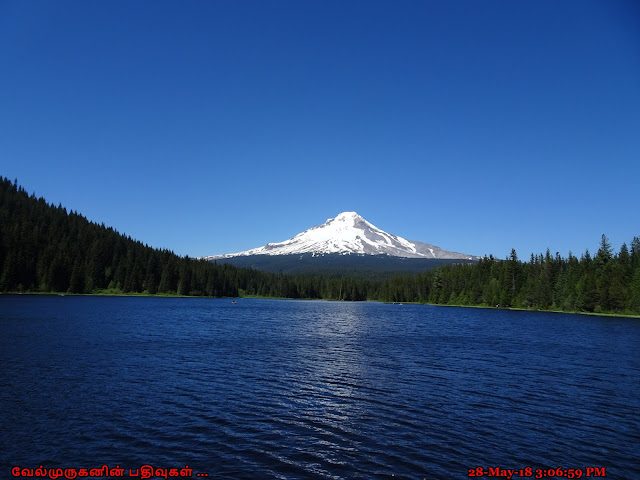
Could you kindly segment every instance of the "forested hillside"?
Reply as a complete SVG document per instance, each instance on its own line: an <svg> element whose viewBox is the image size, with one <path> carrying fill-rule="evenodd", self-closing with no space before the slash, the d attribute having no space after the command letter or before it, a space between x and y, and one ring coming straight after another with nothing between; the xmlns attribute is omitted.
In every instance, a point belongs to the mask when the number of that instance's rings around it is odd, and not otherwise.
<svg viewBox="0 0 640 480"><path fill-rule="evenodd" d="M0 177L0 292L122 293L169 294L213 297L247 295L293 298L390 301L461 305L479 305L554 310L640 314L640 238L634 237L629 248L625 243L617 253L603 234L599 248L593 258L587 250L581 257L562 258L557 254L531 255L529 262L518 260L515 250L506 261L490 257L474 264L447 265L416 275L397 276L387 280L331 276L288 276L176 256L172 251L154 249L103 225L97 225L75 212L69 212L62 206L54 206L28 193L14 181Z"/></svg>
<svg viewBox="0 0 640 480"><path fill-rule="evenodd" d="M271 274L251 269L181 257L168 250L154 249L103 225L97 225L76 212L69 212L62 206L53 206L44 199L29 194L16 183L0 176L0 292L29 292L143 294L174 294L192 296L233 297L241 294L291 298L363 300L375 292L372 282L347 279Z"/></svg>
<svg viewBox="0 0 640 480"><path fill-rule="evenodd" d="M112 228L90 222L80 214L50 205L42 198L31 197L16 183L3 178L0 183L0 291L33 291L91 293L108 290L114 293L174 293L185 295L236 296L238 284L247 280L241 277L251 274L260 277L259 273L237 269L230 266L182 258L167 250L154 249L119 233Z"/></svg>
<svg viewBox="0 0 640 480"><path fill-rule="evenodd" d="M531 255L529 262L521 262L513 249L509 259L499 261L491 257L472 265L461 264L443 267L412 277L398 277L384 284L381 297L394 301L414 301L439 304L468 305L479 305L586 312L640 313L640 240L637 236L631 241L631 249L624 243L617 254L603 234L597 253L592 257L587 250L579 259L570 254L569 258L562 258L557 254L552 256L548 249L544 255Z"/></svg>
<svg viewBox="0 0 640 480"><path fill-rule="evenodd" d="M231 264L237 267L253 268L261 271L291 275L319 276L340 278L346 276L363 279L384 279L398 275L417 274L444 265L464 262L473 264L477 260L444 259L430 258L410 258L387 255L327 253L319 255L311 253L303 254L277 255L263 255L237 256L223 259L217 261Z"/></svg>

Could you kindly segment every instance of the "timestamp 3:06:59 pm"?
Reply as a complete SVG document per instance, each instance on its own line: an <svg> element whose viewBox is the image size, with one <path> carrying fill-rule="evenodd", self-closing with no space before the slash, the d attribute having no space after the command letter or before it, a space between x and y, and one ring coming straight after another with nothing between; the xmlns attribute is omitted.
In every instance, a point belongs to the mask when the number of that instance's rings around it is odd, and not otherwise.
<svg viewBox="0 0 640 480"><path fill-rule="evenodd" d="M606 472L605 467L566 468L562 467L554 468L535 468L529 467L518 469L506 469L499 467L491 467L487 468L479 467L468 469L468 477L504 478L508 480L515 476L526 478L526 477L539 479L544 478L559 477L570 479L578 479L584 477L606 477Z"/></svg>

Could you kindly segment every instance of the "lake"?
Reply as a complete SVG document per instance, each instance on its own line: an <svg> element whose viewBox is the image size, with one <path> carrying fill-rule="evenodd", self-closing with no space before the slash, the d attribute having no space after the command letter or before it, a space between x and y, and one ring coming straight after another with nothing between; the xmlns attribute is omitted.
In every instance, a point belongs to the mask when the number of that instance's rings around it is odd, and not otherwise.
<svg viewBox="0 0 640 480"><path fill-rule="evenodd" d="M437 479L492 478L517 469L512 478L559 477L570 478L604 476L617 479L640 479L640 319L499 310L367 303L238 299L236 305L229 299L0 295L0 478L8 478L37 469L103 469L125 477L153 474L232 479L331 479L354 478Z"/></svg>

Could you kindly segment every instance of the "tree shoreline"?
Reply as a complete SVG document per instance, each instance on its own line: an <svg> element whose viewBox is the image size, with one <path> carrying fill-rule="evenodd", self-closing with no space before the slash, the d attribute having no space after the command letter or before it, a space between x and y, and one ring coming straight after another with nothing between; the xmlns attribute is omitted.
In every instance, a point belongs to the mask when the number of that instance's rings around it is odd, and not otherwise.
<svg viewBox="0 0 640 480"><path fill-rule="evenodd" d="M346 272L341 276L284 275L180 256L167 249L155 249L102 224L91 222L78 213L29 194L16 183L0 177L0 292L145 296L235 298L243 297L369 301L491 308L496 305L515 309L622 315L640 315L640 238L634 236L629 249L625 243L616 254L604 234L597 252L592 258L588 250L579 259L570 253L568 259L549 253L532 255L528 263L519 260L514 249L505 261L488 256L472 264L450 264L420 273L408 273L390 278L376 277L362 278Z"/></svg>
<svg viewBox="0 0 640 480"><path fill-rule="evenodd" d="M42 292L0 292L0 296L34 296L109 297L154 298L207 299L226 299L230 300L241 299L283 300L298 301L321 301L355 303L376 303L404 305L412 305L457 308L465 308L491 310L501 310L540 313L553 313L575 315L581 315L601 317L633 319L640 319L640 314L607 312L599 313L594 312L532 309L517 307L497 307L486 305L461 305L415 302L393 302L373 299L357 300L347 300L316 298L298 298L251 295L231 297L194 296L173 294L156 294L131 292L125 293L104 292L88 293Z"/></svg>

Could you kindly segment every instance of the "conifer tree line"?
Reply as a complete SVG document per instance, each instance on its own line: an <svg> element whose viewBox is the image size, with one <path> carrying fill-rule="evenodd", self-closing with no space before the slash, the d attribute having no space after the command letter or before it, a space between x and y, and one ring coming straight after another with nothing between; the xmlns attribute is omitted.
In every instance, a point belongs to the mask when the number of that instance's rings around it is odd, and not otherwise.
<svg viewBox="0 0 640 480"><path fill-rule="evenodd" d="M344 284L355 282L336 279L285 276L179 256L168 250L154 249L119 233L113 228L95 224L76 212L67 212L66 208L49 204L45 199L30 195L15 181L0 177L0 292L114 293L175 294L189 296L236 297L240 294L290 298L323 298L366 299L366 290L356 298L351 298L352 290L347 294L341 294ZM369 282L361 282L360 289Z"/></svg>
<svg viewBox="0 0 640 480"><path fill-rule="evenodd" d="M397 276L390 279L336 278L303 275L289 276L181 257L166 249L154 249L111 228L91 222L78 213L28 194L17 182L0 177L0 292L118 293L173 294L193 296L234 297L245 294L272 297L316 299L370 300L458 305L480 305L551 310L640 314L640 238L634 237L629 248L625 243L616 253L604 234L594 257L587 251L579 258L570 254L568 259L549 253L531 256L529 262L521 262L514 249L505 261L490 257L473 264L457 264L444 266L416 275Z"/></svg>
<svg viewBox="0 0 640 480"><path fill-rule="evenodd" d="M532 255L527 263L520 261L514 249L506 260L499 261L490 256L474 264L459 264L444 266L413 277L398 277L384 283L381 295L385 300L398 302L411 301L436 304L463 305L479 305L576 312L640 314L640 238L634 236L630 248L624 243L616 254L606 236L602 235L599 249L593 257L587 250L579 259L570 253L568 258L561 258L559 254L551 255L548 249L545 254Z"/></svg>

